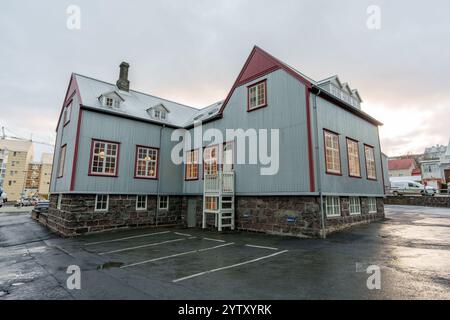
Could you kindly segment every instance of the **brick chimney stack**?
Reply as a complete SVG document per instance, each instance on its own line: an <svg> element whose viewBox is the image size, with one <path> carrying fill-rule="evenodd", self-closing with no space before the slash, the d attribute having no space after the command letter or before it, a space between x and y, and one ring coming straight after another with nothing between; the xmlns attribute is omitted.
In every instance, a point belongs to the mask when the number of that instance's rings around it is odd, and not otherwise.
<svg viewBox="0 0 450 320"><path fill-rule="evenodd" d="M120 74L116 84L119 89L120 90L129 92L129 85L130 83L128 79L128 74L129 64L126 62L122 62L120 65Z"/></svg>

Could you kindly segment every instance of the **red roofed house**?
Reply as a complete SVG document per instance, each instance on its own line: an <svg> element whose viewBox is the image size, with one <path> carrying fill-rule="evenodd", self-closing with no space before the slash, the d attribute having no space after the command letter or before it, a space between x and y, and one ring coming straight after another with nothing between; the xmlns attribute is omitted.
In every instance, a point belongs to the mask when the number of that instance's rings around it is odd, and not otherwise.
<svg viewBox="0 0 450 320"><path fill-rule="evenodd" d="M416 169L416 165L414 159L397 159L395 160L389 160L388 163L389 177L394 177L411 176L413 175L413 171Z"/></svg>

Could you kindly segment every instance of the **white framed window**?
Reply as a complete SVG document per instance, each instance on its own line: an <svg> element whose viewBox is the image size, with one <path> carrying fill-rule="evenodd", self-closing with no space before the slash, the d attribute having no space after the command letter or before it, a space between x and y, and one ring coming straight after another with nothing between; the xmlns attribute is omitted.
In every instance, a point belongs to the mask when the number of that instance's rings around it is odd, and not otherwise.
<svg viewBox="0 0 450 320"><path fill-rule="evenodd" d="M114 99L110 98L111 97L106 97L105 100L105 105L109 107L112 107L114 104Z"/></svg>
<svg viewBox="0 0 450 320"><path fill-rule="evenodd" d="M169 196L165 195L166 196L159 196L158 199L158 208L161 210L168 210L169 208Z"/></svg>
<svg viewBox="0 0 450 320"><path fill-rule="evenodd" d="M371 213L376 213L377 211L377 209L376 198L371 197L373 198L368 198L368 212Z"/></svg>
<svg viewBox="0 0 450 320"><path fill-rule="evenodd" d="M197 149L195 150L191 150L186 152L185 176L185 180L197 180L198 178L198 156L199 150Z"/></svg>
<svg viewBox="0 0 450 320"><path fill-rule="evenodd" d="M335 86L336 85L331 84L331 93L335 96L339 98L341 98L341 90Z"/></svg>
<svg viewBox="0 0 450 320"><path fill-rule="evenodd" d="M145 195L137 195L136 198L136 210L146 210L147 208L147 196Z"/></svg>
<svg viewBox="0 0 450 320"><path fill-rule="evenodd" d="M167 116L166 115L166 111L164 110L158 109L154 109L154 113L153 111L154 118L162 120L166 120Z"/></svg>
<svg viewBox="0 0 450 320"><path fill-rule="evenodd" d="M89 175L117 176L117 167L119 152L119 143L115 142L111 142L98 140L92 140L91 153L91 162Z"/></svg>
<svg viewBox="0 0 450 320"><path fill-rule="evenodd" d="M341 215L340 204L340 198L336 196L327 196L325 202L326 200L326 216L329 217L337 217Z"/></svg>
<svg viewBox="0 0 450 320"><path fill-rule="evenodd" d="M367 175L367 179L373 180L377 180L376 173L375 158L374 153L374 149L372 146L366 145L364 146L365 152L366 167Z"/></svg>
<svg viewBox="0 0 450 320"><path fill-rule="evenodd" d="M63 177L64 173L64 169L66 154L66 145L63 145L60 150L60 154L58 166L58 178L59 178Z"/></svg>
<svg viewBox="0 0 450 320"><path fill-rule="evenodd" d="M57 209L60 210L61 210L62 198L62 194L58 194L57 203Z"/></svg>
<svg viewBox="0 0 450 320"><path fill-rule="evenodd" d="M360 167L359 152L358 141L348 138L347 139L347 151L349 170L349 176L353 177L357 177L360 178L361 176Z"/></svg>
<svg viewBox="0 0 450 320"><path fill-rule="evenodd" d="M103 194L97 194L95 200L95 211L98 212L103 212L108 211L109 205L109 195Z"/></svg>
<svg viewBox="0 0 450 320"><path fill-rule="evenodd" d="M204 161L203 163L204 175L216 175L218 171L218 152L219 150L217 145L213 146L205 147L204 152Z"/></svg>
<svg viewBox="0 0 450 320"><path fill-rule="evenodd" d="M141 146L137 146L136 153L135 178L139 178L156 179L158 170L158 154L159 150L156 148Z"/></svg>
<svg viewBox="0 0 450 320"><path fill-rule="evenodd" d="M324 139L325 151L326 171L327 173L336 174L341 174L340 148L339 143L339 135L330 131L324 130Z"/></svg>
<svg viewBox="0 0 450 320"><path fill-rule="evenodd" d="M349 200L349 209L350 215L356 215L361 214L361 210L360 199L359 197L350 197Z"/></svg>
<svg viewBox="0 0 450 320"><path fill-rule="evenodd" d="M212 196L206 196L205 199L205 209L210 210L218 210L218 197Z"/></svg>
<svg viewBox="0 0 450 320"><path fill-rule="evenodd" d="M268 81L264 80L248 87L248 111L262 107L266 106L267 104L267 82Z"/></svg>

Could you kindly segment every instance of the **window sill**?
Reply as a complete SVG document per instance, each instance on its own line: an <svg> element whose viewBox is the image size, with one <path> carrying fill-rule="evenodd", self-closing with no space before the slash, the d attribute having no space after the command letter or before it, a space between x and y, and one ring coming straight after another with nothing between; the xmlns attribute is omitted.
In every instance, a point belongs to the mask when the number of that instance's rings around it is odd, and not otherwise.
<svg viewBox="0 0 450 320"><path fill-rule="evenodd" d="M254 107L250 109L248 106L247 111L247 112L251 112L259 109L264 108L268 106L267 102L266 104L260 106Z"/></svg>
<svg viewBox="0 0 450 320"><path fill-rule="evenodd" d="M359 176L349 175L350 178L353 178L362 179L362 176Z"/></svg>
<svg viewBox="0 0 450 320"><path fill-rule="evenodd" d="M158 180L158 177L152 177L138 176L134 176L134 179L139 179L154 180Z"/></svg>
<svg viewBox="0 0 450 320"><path fill-rule="evenodd" d="M108 174L94 173L88 173L88 176L104 177L118 177L118 175L116 174L112 175Z"/></svg>
<svg viewBox="0 0 450 320"><path fill-rule="evenodd" d="M335 219L343 217L340 215L335 215L329 216L327 214L326 218L329 219Z"/></svg>
<svg viewBox="0 0 450 320"><path fill-rule="evenodd" d="M338 176L342 176L342 173L340 173L330 172L326 171L326 174L331 175Z"/></svg>

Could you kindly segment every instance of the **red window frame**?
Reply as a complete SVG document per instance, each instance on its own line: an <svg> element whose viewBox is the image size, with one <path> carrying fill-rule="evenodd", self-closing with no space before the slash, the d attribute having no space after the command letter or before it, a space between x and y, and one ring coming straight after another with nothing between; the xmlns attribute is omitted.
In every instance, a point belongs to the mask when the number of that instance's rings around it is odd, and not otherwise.
<svg viewBox="0 0 450 320"><path fill-rule="evenodd" d="M114 177L118 177L119 171L120 149L120 143L121 142L98 139L93 138L91 142L90 160L89 163L89 171L88 175L91 176L95 176ZM114 174L93 172L92 169L93 162L94 158L94 151L95 143L98 143L97 142L117 145L117 150L115 166L115 170Z"/></svg>
<svg viewBox="0 0 450 320"><path fill-rule="evenodd" d="M347 160L349 177L356 178L362 178L361 174L360 155L359 145L359 141L351 138L350 137L346 137L347 158ZM359 176L357 175L352 175L350 171L350 161L348 143L351 142L356 143L358 156L358 162L359 172Z"/></svg>
<svg viewBox="0 0 450 320"><path fill-rule="evenodd" d="M364 154L365 160L366 176L367 180L377 181L377 172L376 165L375 150L374 146L368 144L364 144ZM367 161L366 148L368 148L372 150L373 156L374 168L375 178L369 177L368 170L367 171L368 166L367 165Z"/></svg>
<svg viewBox="0 0 450 320"><path fill-rule="evenodd" d="M342 176L342 163L340 149L340 144L339 133L337 133L333 131L327 129L323 129L323 139L324 147L323 145L324 152L324 156L325 164L326 174L333 175ZM337 172L329 171L327 165L327 156L326 149L327 151L326 144L326 135L327 133L332 135L337 136L338 147L339 153L339 158L340 172Z"/></svg>
<svg viewBox="0 0 450 320"><path fill-rule="evenodd" d="M185 164L185 181L191 181L198 180L199 178L199 162L198 164L199 158L199 149L191 149L193 150L188 150L186 153L194 152L194 160L195 158L195 153L197 153L197 163L190 164L186 163ZM196 177L192 178L187 177L187 171L188 165L195 165L197 169L197 173ZM187 161L187 157L186 155L186 159Z"/></svg>
<svg viewBox="0 0 450 320"><path fill-rule="evenodd" d="M268 105L267 98L267 79L265 79L247 86L247 112L250 112L267 106ZM257 86L261 84L262 83L264 83L264 104L251 108L250 107L250 91L252 88ZM258 98L257 96L256 99Z"/></svg>
<svg viewBox="0 0 450 320"><path fill-rule="evenodd" d="M159 179L159 167L160 153L160 149L156 147L140 145L136 145L135 155L134 174L134 178L137 179L144 179L155 180ZM155 175L154 177L150 176L146 176L140 175L137 174L138 170L137 171L138 161L138 150L141 148L146 149L155 150L157 154L156 159L155 172L156 170Z"/></svg>
<svg viewBox="0 0 450 320"><path fill-rule="evenodd" d="M65 144L61 146L60 151L58 162L58 171L57 178L62 178L64 175L64 168L66 156L66 152L67 144ZM61 157L63 153L63 149L64 151L64 159L61 163Z"/></svg>

